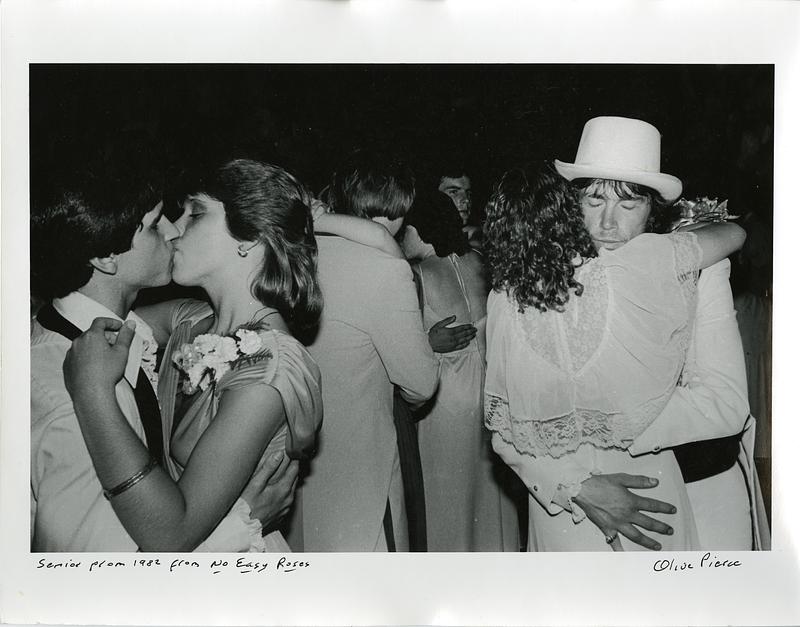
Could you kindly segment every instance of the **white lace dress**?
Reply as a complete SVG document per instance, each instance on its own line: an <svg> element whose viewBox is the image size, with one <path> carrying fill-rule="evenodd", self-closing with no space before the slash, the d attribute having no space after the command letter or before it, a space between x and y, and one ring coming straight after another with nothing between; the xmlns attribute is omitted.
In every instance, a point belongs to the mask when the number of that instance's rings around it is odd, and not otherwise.
<svg viewBox="0 0 800 627"><path fill-rule="evenodd" d="M588 475L624 472L659 478L659 486L642 494L675 504L680 513L664 518L676 529L673 536L663 536L664 549L695 549L696 531L683 480L671 451L634 458L625 449L661 412L680 378L690 338L696 299L696 283L701 255L695 236L689 232L666 235L643 234L615 251L605 251L578 269L575 278L585 286L582 296L571 296L563 312L550 311L543 313L530 306L521 314L513 297L495 292L489 296L485 398L486 426L525 458L551 457L570 469L568 476L578 467ZM607 550L602 534L588 521L578 524L583 514L573 505L573 514L553 516L531 498L529 539L533 550Z"/></svg>

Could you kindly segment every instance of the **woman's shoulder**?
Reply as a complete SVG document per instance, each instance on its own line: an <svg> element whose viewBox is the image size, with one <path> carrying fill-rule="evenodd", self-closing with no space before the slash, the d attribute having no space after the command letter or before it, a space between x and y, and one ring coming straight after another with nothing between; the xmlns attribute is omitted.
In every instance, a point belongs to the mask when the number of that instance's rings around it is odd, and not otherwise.
<svg viewBox="0 0 800 627"><path fill-rule="evenodd" d="M218 394L250 385L267 385L279 394L284 408L288 430L286 448L289 455L294 458L305 458L312 454L315 447L316 437L322 418L321 375L316 363L302 344L291 335L278 330L262 330L240 333L239 350L247 353L237 359L218 387Z"/></svg>
<svg viewBox="0 0 800 627"><path fill-rule="evenodd" d="M484 263L483 254L479 251L471 247L467 252L460 256L459 259L463 263L467 264L474 267L483 267Z"/></svg>
<svg viewBox="0 0 800 627"><path fill-rule="evenodd" d="M238 356L232 363L230 371L221 382L219 392L252 384L264 384L281 388L287 381L291 383L319 379L319 370L313 359L303 345L291 335L274 329L256 330L241 329L235 333Z"/></svg>
<svg viewBox="0 0 800 627"><path fill-rule="evenodd" d="M502 289L494 289L489 292L487 299L487 314L496 318L503 317L507 317L513 314L517 309L517 304L512 292Z"/></svg>

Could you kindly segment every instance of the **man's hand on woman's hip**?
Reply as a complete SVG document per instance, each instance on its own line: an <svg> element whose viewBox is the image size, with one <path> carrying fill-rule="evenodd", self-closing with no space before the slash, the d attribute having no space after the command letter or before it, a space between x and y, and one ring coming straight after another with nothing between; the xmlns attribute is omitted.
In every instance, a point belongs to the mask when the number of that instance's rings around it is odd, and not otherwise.
<svg viewBox="0 0 800 627"><path fill-rule="evenodd" d="M610 544L614 550L621 550L621 545L617 536L621 534L633 542L651 550L661 550L661 544L641 532L637 527L664 535L670 535L674 532L670 526L642 513L643 511L670 514L676 513L676 508L671 504L651 498L643 497L631 492L630 488L637 489L648 489L658 485L658 480L647 476L618 473L594 475L583 481L581 489L577 496L573 497L573 501L583 509L587 516L607 538L615 538Z"/></svg>

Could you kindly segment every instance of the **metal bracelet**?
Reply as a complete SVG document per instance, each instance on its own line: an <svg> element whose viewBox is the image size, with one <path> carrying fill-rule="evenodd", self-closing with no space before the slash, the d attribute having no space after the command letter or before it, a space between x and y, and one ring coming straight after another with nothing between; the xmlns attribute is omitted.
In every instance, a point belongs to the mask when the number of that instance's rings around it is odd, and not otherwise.
<svg viewBox="0 0 800 627"><path fill-rule="evenodd" d="M104 497L108 500L126 491L135 485L143 479L156 467L158 463L155 458L151 457L147 464L127 479L113 488L103 491Z"/></svg>

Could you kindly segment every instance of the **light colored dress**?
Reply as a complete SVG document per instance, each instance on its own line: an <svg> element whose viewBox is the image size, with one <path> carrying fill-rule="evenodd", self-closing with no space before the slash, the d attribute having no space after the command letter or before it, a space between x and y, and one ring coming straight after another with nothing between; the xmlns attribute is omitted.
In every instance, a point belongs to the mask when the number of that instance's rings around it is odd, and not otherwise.
<svg viewBox="0 0 800 627"><path fill-rule="evenodd" d="M269 385L280 394L286 415L286 420L266 447L264 457L285 450L293 459L312 451L322 416L322 402L319 370L314 361L299 341L290 335L277 330L261 331L260 336L268 355L251 363L241 365L226 373L217 384L182 399L180 410L176 410L176 398L180 376L170 357L184 343L191 342L196 334L194 327L214 314L206 303L195 301L184 301L176 307L173 317L173 333L167 346L160 373L159 390L166 433L171 433L170 446L170 472L176 480L180 477L197 442L216 415L222 394L226 391L253 385ZM250 548L250 552L286 552L290 550L281 533L273 531L261 539L258 533ZM260 527L259 521L253 521L253 525Z"/></svg>
<svg viewBox="0 0 800 627"><path fill-rule="evenodd" d="M417 423L426 507L428 551L519 551L519 525L517 512L509 495L502 485L503 478L517 481L513 474L505 474L502 463L491 449L490 434L483 425L483 390L485 371L485 300L487 288L481 276L479 258L463 260L454 254L446 258L431 257L417 265L426 332L443 318L456 314L458 319L452 325L473 324L478 332L466 348L436 355L439 362L439 389L424 418ZM438 311L431 306L431 300L435 300ZM480 304L476 309L470 302Z"/></svg>
<svg viewBox="0 0 800 627"><path fill-rule="evenodd" d="M660 484L642 495L675 504L679 513L667 519L676 531L672 536L662 536L664 549L685 550L697 548L697 535L691 509L679 468L671 451L634 458L625 449L662 411L679 380L691 336L696 303L696 288L701 252L693 233L677 233L668 235L643 234L616 250L601 250L599 257L576 269L576 279L585 286L582 296L571 295L564 312L540 312L531 306L519 314L517 302L506 294L492 293L489 299L488 328L488 370L486 384L486 424L495 434L495 447L519 473L527 458L546 457L565 468L564 476L574 476L574 467L586 468L586 475L624 472L659 478ZM538 505L531 494L529 540L530 550L609 550L602 533L591 523L578 524L583 513L572 503L574 522L568 515L552 516L553 512ZM580 482L561 487L568 498L578 492ZM623 538L623 548L638 548Z"/></svg>

